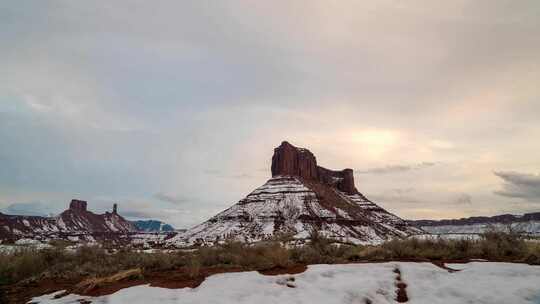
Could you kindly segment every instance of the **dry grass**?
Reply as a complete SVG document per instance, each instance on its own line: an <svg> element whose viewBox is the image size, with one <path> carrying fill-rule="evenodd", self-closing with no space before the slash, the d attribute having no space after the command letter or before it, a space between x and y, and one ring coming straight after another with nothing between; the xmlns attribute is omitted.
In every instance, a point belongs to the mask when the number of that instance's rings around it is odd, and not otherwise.
<svg viewBox="0 0 540 304"><path fill-rule="evenodd" d="M93 278L87 279L81 282L76 286L75 290L82 294L87 293L95 289L121 281L128 280L133 280L137 279L142 278L142 271L139 267L135 269L133 269L122 271L111 276L100 278Z"/></svg>
<svg viewBox="0 0 540 304"><path fill-rule="evenodd" d="M115 274L129 274L132 269L139 269L142 276L148 271L184 269L189 277L199 277L202 267L237 268L248 270L266 270L276 268L284 268L300 264L339 263L362 261L384 261L401 259L448 260L485 259L495 261L525 262L531 264L540 264L540 242L526 242L517 235L501 233L488 233L478 240L421 240L415 239L393 240L377 246L364 246L338 245L314 232L312 236L312 242L305 246L289 248L284 247L280 241L272 241L250 245L231 241L224 244L211 247L202 247L192 252L177 251L168 253L163 252L147 253L126 249L111 253L99 247L82 247L74 252L65 251L63 244L52 249L36 250L24 248L11 253L0 253L0 285L49 278L75 279L88 278L105 278L114 279Z"/></svg>
<svg viewBox="0 0 540 304"><path fill-rule="evenodd" d="M453 240L448 240L440 238L432 240L421 240L413 238L402 240L393 240L378 246L357 246L349 258L351 261L360 260L376 261L398 259L454 260L481 259L495 261L526 262L532 264L537 264L540 251L537 243L528 242L516 235L506 233L490 232L485 234L478 240L467 239Z"/></svg>
<svg viewBox="0 0 540 304"><path fill-rule="evenodd" d="M106 252L103 248L93 246L89 247L81 247L73 252L60 248L36 250L29 248L21 248L9 253L0 253L0 284L8 284L24 280L52 278L73 279L84 277L106 277L127 269L140 268L144 270L164 270L187 265L189 257L184 253L180 252L170 253L145 253L127 249L112 253Z"/></svg>

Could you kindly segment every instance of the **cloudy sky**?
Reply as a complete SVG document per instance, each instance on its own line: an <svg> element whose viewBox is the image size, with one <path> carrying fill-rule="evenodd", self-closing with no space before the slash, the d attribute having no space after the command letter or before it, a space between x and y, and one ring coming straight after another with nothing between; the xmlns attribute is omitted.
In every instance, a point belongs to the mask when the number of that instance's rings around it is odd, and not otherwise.
<svg viewBox="0 0 540 304"><path fill-rule="evenodd" d="M404 218L446 218L540 211L540 33L540 5L537 0L411 1L26 1L0 0L0 211L8 213L48 214L63 211L72 197L88 200L90 209L102 213L118 201L120 213L133 218L157 218L179 227L190 227L232 204L269 179L272 151L283 139L313 151L322 167L354 169L357 187L372 200Z"/></svg>

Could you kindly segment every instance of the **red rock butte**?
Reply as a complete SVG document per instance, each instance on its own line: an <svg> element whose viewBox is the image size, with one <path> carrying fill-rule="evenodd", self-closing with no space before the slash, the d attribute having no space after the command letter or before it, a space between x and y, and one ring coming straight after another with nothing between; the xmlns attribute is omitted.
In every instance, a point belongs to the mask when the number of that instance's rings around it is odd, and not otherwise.
<svg viewBox="0 0 540 304"><path fill-rule="evenodd" d="M70 209L72 210L87 211L87 202L82 200L73 199L70 203L69 208Z"/></svg>
<svg viewBox="0 0 540 304"><path fill-rule="evenodd" d="M355 194L359 192L355 187L353 170L348 168L340 171L336 171L324 168L317 165L316 157L307 149L296 147L284 140L279 147L274 149L274 154L272 158L271 172L273 177L278 176L294 176L299 177L305 180L317 181L334 187L348 194Z"/></svg>
<svg viewBox="0 0 540 304"><path fill-rule="evenodd" d="M400 238L419 233L419 229L409 226L406 221L387 211L370 200L356 189L352 169L334 171L317 165L316 157L309 150L296 147L284 140L273 152L271 169L272 177L266 183L252 191L235 204L204 222L178 235L167 239L166 244L185 246L212 244L230 239L251 243L269 239L282 235L291 235L291 243L300 244L304 243L310 238L312 231L317 231L324 236L344 243L365 244L377 244L396 237Z"/></svg>

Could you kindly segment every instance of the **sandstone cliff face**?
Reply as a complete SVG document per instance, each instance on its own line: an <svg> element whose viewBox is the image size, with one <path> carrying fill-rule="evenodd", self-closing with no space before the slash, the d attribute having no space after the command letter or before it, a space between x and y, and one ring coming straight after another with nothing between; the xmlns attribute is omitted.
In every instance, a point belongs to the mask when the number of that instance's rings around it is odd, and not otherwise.
<svg viewBox="0 0 540 304"><path fill-rule="evenodd" d="M317 162L315 156L309 150L295 147L286 141L283 141L280 146L274 149L274 153L272 160L271 172L273 177L280 176L295 176L305 180L319 181L325 184L336 188L346 193L351 194L359 193L355 187L353 169L346 169L339 171L330 170L323 167L317 166Z"/></svg>
<svg viewBox="0 0 540 304"><path fill-rule="evenodd" d="M74 199L70 202L69 208L70 210L85 211L87 210L87 202L85 201Z"/></svg>
<svg viewBox="0 0 540 304"><path fill-rule="evenodd" d="M274 153L272 160L271 172L273 177L280 175L291 176L297 176L309 180L314 180L318 179L318 171L316 159L314 155L309 150L297 148L285 141L280 144L280 146L274 149Z"/></svg>

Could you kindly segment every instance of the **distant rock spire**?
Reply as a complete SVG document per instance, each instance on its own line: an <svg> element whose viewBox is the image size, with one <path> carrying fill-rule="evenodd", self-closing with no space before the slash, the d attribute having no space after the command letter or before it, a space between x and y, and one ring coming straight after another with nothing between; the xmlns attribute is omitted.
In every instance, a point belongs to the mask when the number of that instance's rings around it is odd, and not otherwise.
<svg viewBox="0 0 540 304"><path fill-rule="evenodd" d="M113 205L113 214L117 214L117 205L115 202Z"/></svg>

